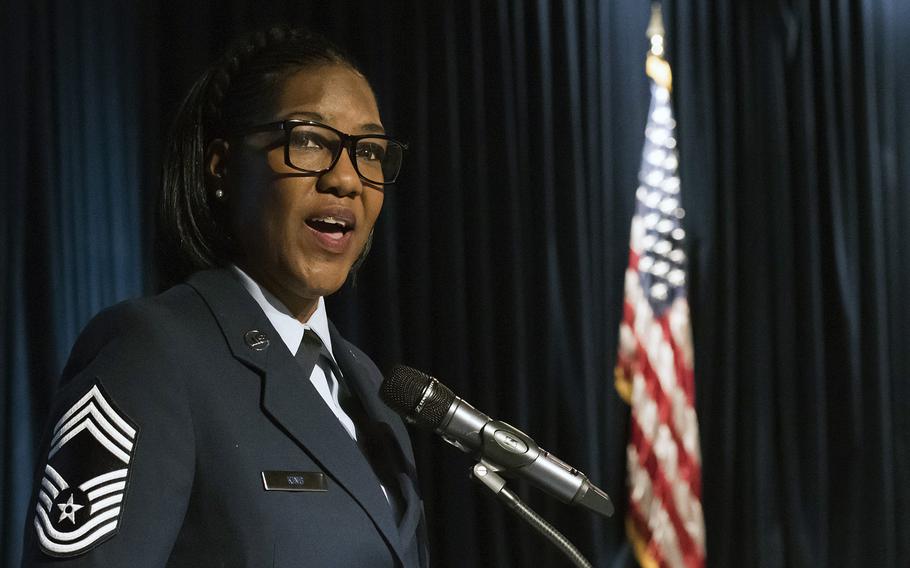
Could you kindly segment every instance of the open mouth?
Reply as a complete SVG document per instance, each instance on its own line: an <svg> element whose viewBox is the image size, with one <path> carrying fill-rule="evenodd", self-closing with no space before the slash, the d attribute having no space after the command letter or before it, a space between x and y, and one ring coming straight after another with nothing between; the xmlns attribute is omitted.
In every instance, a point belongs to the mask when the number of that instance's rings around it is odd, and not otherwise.
<svg viewBox="0 0 910 568"><path fill-rule="evenodd" d="M353 237L353 232L356 226L356 218L353 212L347 208L337 207L328 207L316 212L304 221L306 225L310 230L311 234L323 249L334 254L343 254L347 252Z"/></svg>
<svg viewBox="0 0 910 568"><path fill-rule="evenodd" d="M307 219L305 222L308 226L318 232L332 236L342 237L353 229L353 223L345 219L341 219L333 216L324 216Z"/></svg>

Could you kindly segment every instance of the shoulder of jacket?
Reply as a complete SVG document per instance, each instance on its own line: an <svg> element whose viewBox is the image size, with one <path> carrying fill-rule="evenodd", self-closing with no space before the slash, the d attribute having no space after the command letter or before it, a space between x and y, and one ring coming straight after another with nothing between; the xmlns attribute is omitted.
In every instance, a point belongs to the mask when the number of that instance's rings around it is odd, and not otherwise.
<svg viewBox="0 0 910 568"><path fill-rule="evenodd" d="M104 353L114 353L127 358L137 353L158 353L177 350L191 338L202 322L212 320L200 296L189 286L181 284L155 296L127 300L104 309L91 319L77 338L63 373L64 380L85 368Z"/></svg>

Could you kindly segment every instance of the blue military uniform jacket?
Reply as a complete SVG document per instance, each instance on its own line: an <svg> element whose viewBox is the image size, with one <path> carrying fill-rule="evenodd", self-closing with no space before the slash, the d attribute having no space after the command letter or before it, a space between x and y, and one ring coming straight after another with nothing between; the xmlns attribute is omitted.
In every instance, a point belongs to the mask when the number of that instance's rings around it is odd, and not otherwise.
<svg viewBox="0 0 910 568"><path fill-rule="evenodd" d="M245 566L260 567L427 566L426 535L410 440L400 418L382 404L377 395L382 377L372 361L331 329L335 357L350 388L358 394L398 481L402 514L393 512L368 461L314 389L257 304L228 270L203 271L157 297L126 302L100 313L83 331L69 359L45 437L26 528L23 566Z"/></svg>

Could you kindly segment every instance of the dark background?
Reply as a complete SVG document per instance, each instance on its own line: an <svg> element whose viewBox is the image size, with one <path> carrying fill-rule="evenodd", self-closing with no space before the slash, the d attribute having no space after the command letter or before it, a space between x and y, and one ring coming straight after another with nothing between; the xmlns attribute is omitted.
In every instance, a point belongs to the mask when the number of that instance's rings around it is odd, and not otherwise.
<svg viewBox="0 0 910 568"><path fill-rule="evenodd" d="M412 144L401 185L388 191L373 250L355 287L330 300L329 311L341 330L384 366L402 361L427 370L486 413L519 426L608 491L619 504L619 515L606 521L521 487L521 494L600 567L631 563L623 532L625 407L613 390L613 369L633 201L648 102L644 63L649 5L643 0L396 2L75 2L38 0L3 3L0 72L2 206L0 254L2 503L0 561L16 566L38 441L60 370L76 334L94 313L113 302L156 290L152 214L165 132L183 92L233 35L249 26L279 20L310 24L349 48L374 83L387 128ZM910 566L910 307L904 302L910 275L910 4L899 0L665 1L688 241L709 566ZM562 566L557 554L468 480L469 459L425 433L414 433L435 566Z"/></svg>

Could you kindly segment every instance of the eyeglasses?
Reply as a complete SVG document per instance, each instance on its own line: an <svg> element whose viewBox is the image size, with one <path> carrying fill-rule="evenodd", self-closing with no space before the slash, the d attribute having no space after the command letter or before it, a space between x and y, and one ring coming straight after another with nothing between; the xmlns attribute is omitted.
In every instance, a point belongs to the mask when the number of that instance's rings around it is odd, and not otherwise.
<svg viewBox="0 0 910 568"><path fill-rule="evenodd" d="M361 179L371 184L386 185L395 183L399 174L407 145L388 136L378 134L350 135L329 126L314 121L295 119L291 119L242 129L232 134L242 136L258 132L281 130L285 133L285 163L290 167L307 173L318 174L332 170L340 157L343 149L347 149L353 165Z"/></svg>

